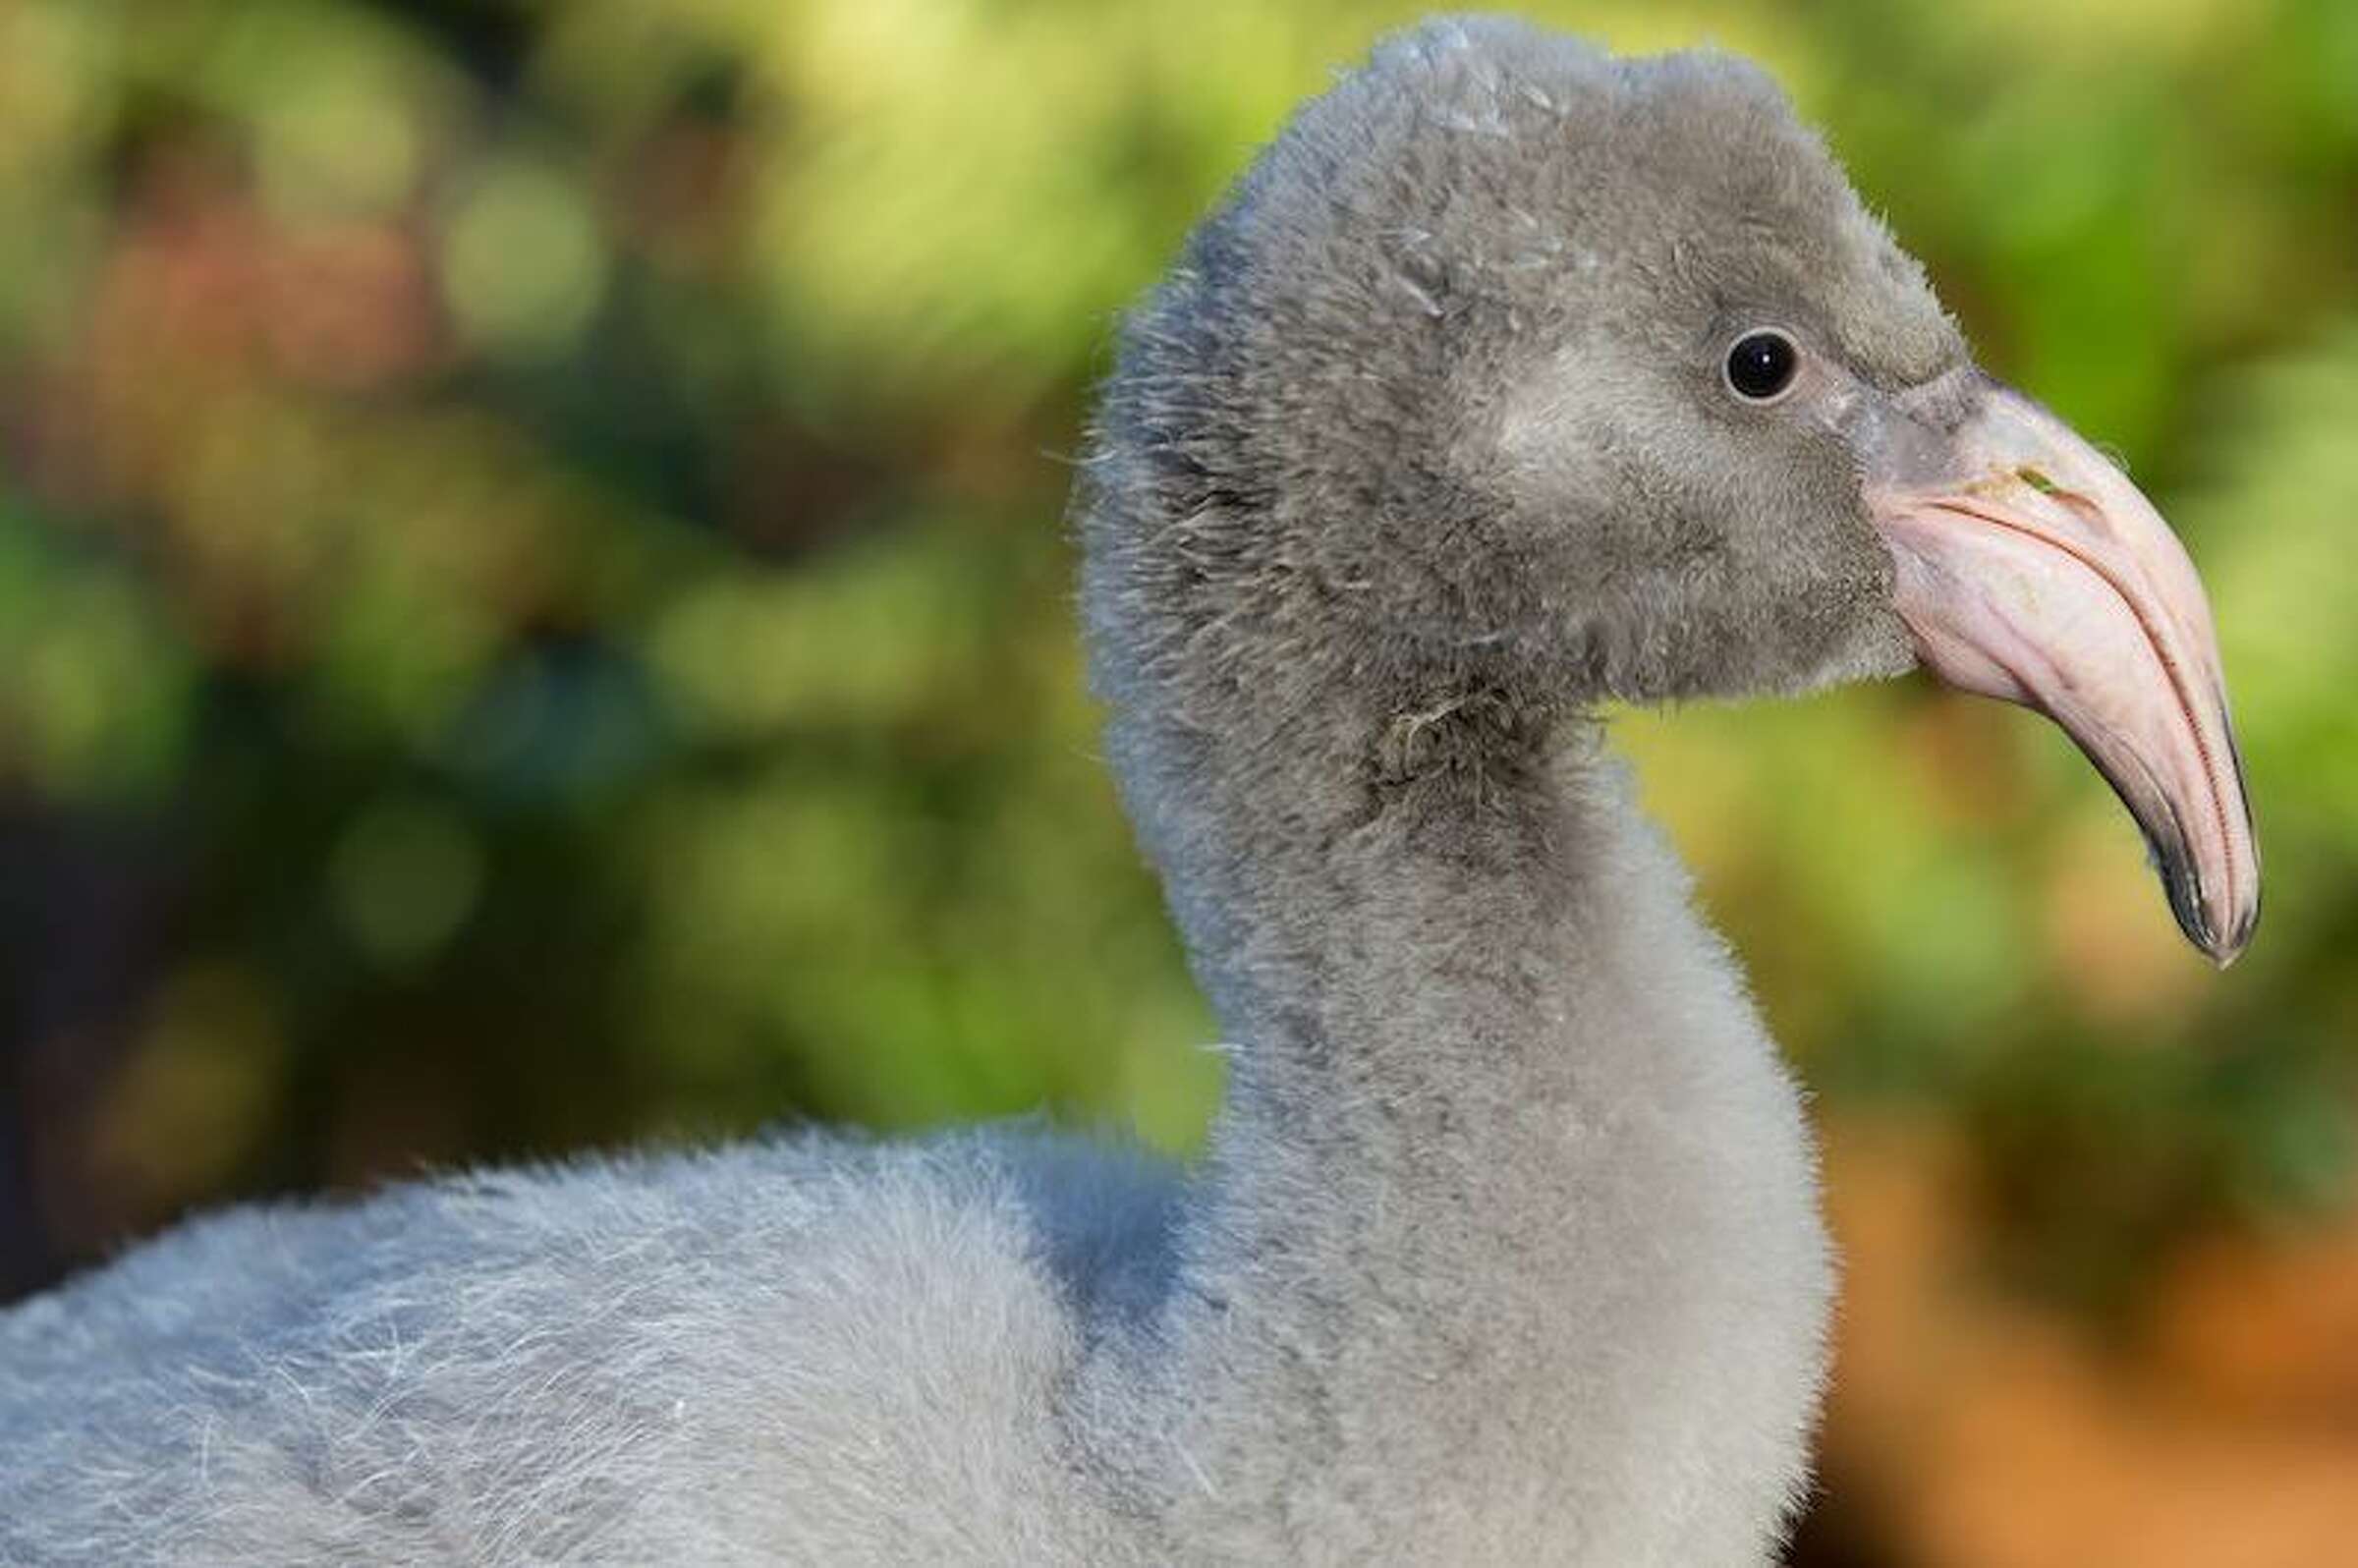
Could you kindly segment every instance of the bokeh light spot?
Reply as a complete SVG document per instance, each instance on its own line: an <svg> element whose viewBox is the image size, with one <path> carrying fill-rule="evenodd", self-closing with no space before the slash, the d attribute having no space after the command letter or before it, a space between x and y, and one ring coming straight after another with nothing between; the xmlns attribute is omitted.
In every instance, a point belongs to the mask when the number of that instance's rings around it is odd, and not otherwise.
<svg viewBox="0 0 2358 1568"><path fill-rule="evenodd" d="M604 243L582 192L571 180L534 162L519 160L493 166L458 204L443 242L446 296L464 336L489 354L533 359L561 351L578 337L603 302L608 264Z"/></svg>
<svg viewBox="0 0 2358 1568"><path fill-rule="evenodd" d="M227 1177L266 1129L282 1091L285 1041L267 995L242 968L216 961L197 961L172 978L160 990L112 1092L98 1105L90 1142L92 1161L124 1184L123 1200L131 1208L164 1210Z"/></svg>
<svg viewBox="0 0 2358 1568"><path fill-rule="evenodd" d="M366 953L388 967L403 967L430 956L450 939L476 905L482 878L481 852L465 822L445 809L421 802L384 802L363 812L338 844L330 868L336 906L349 934Z"/></svg>

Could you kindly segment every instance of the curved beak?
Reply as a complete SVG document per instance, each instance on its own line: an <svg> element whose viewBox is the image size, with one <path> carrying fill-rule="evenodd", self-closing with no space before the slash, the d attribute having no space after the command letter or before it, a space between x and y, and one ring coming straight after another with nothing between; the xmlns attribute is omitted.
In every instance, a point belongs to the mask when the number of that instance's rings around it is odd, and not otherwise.
<svg viewBox="0 0 2358 1568"><path fill-rule="evenodd" d="M2260 876L2254 831L2229 717L2212 616L2195 569L2165 522L2121 472L2043 407L1979 373L1965 372L1909 393L1864 443L1867 507L1896 565L1896 606L1926 666L1952 686L2031 706L2058 722L2110 783L2146 835L2180 929L2221 968L2248 943L2260 911Z"/></svg>

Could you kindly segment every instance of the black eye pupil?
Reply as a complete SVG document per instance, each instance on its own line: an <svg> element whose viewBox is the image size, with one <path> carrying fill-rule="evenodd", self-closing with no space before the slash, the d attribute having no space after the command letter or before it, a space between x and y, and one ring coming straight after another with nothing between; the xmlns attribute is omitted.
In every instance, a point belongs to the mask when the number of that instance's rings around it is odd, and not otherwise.
<svg viewBox="0 0 2358 1568"><path fill-rule="evenodd" d="M1727 381L1736 392L1749 399L1764 400L1776 396L1790 383L1797 368L1798 355L1792 341L1779 332L1763 331L1747 334L1732 347L1726 364Z"/></svg>

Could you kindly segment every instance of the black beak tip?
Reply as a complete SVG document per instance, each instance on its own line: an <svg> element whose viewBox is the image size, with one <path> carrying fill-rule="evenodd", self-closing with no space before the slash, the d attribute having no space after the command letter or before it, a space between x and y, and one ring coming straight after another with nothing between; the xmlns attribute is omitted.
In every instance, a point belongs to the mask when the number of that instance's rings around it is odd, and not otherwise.
<svg viewBox="0 0 2358 1568"><path fill-rule="evenodd" d="M2182 855L2158 854L2159 868L2174 919L2184 936L2221 971L2231 966L2249 945L2259 922L2260 906L2257 899L2222 930L2203 900L2199 881Z"/></svg>
<svg viewBox="0 0 2358 1568"><path fill-rule="evenodd" d="M2216 966L2222 970L2232 965L2250 943L2260 919L2261 907L2257 896L2219 943L2206 949Z"/></svg>
<svg viewBox="0 0 2358 1568"><path fill-rule="evenodd" d="M2182 843L2171 833L2158 833L2151 836L2152 855L2176 924L2186 938L2221 971L2231 966L2250 943L2259 920L2260 906L2257 898L2222 930L2203 898L2201 881Z"/></svg>

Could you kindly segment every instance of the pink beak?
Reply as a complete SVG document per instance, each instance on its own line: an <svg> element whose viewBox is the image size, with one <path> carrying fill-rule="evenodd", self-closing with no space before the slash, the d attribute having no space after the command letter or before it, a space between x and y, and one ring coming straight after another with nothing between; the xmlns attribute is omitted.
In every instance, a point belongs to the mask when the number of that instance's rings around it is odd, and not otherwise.
<svg viewBox="0 0 2358 1568"><path fill-rule="evenodd" d="M2188 938L2223 968L2245 948L2260 914L2260 871L2251 816L2230 723L2212 615L2191 562L2166 524L2122 473L2049 413L2014 391L1975 376L1960 407L1957 386L1927 387L1907 401L1945 402L1961 412L1945 441L1910 418L1907 437L1871 456L1865 500L1896 565L1896 605L1927 667L1952 686L2031 706L2056 720L2104 774L2137 820L2153 850L2176 921Z"/></svg>

